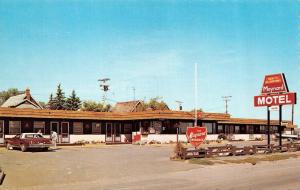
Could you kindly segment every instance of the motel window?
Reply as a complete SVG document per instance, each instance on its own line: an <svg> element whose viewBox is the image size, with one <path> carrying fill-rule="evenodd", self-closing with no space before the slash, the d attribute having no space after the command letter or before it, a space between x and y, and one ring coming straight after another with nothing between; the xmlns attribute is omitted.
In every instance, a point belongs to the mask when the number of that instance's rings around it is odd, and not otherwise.
<svg viewBox="0 0 300 190"><path fill-rule="evenodd" d="M224 125L218 125L217 129L217 133L220 134L220 133L224 133L223 126Z"/></svg>
<svg viewBox="0 0 300 190"><path fill-rule="evenodd" d="M247 125L248 132L249 134L253 134L254 132L254 126L252 125Z"/></svg>
<svg viewBox="0 0 300 190"><path fill-rule="evenodd" d="M180 134L185 134L187 130L187 127L192 127L193 125L193 123L191 122L179 122L179 127L178 125Z"/></svg>
<svg viewBox="0 0 300 190"><path fill-rule="evenodd" d="M204 123L206 122L202 123L203 125L204 126L205 126L207 130L207 134L212 134L213 132L213 123Z"/></svg>
<svg viewBox="0 0 300 190"><path fill-rule="evenodd" d="M73 125L73 133L76 134L83 134L83 123L81 122L74 122Z"/></svg>
<svg viewBox="0 0 300 190"><path fill-rule="evenodd" d="M40 130L43 135L45 132L45 122L41 121L34 121L34 132L39 132Z"/></svg>
<svg viewBox="0 0 300 190"><path fill-rule="evenodd" d="M272 129L274 133L278 133L278 127L276 126L271 126Z"/></svg>
<svg viewBox="0 0 300 190"><path fill-rule="evenodd" d="M235 126L235 134L239 134L240 132L240 126Z"/></svg>
<svg viewBox="0 0 300 190"><path fill-rule="evenodd" d="M260 127L260 133L265 133L266 129L266 127L262 125Z"/></svg>
<svg viewBox="0 0 300 190"><path fill-rule="evenodd" d="M13 134L12 135L16 134L20 134L21 132L21 121L9 121L9 134Z"/></svg>
<svg viewBox="0 0 300 190"><path fill-rule="evenodd" d="M92 125L92 133L95 134L100 134L101 132L101 123L97 123L93 122Z"/></svg>

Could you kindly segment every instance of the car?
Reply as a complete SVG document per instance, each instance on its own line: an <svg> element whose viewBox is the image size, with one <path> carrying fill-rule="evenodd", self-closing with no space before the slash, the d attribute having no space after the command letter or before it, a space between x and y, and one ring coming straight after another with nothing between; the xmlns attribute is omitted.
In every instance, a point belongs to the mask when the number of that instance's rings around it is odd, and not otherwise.
<svg viewBox="0 0 300 190"><path fill-rule="evenodd" d="M8 150L12 150L14 148L19 148L24 152L28 150L29 149L41 149L46 151L47 150L52 146L52 144L51 140L43 137L42 134L38 133L22 133L19 135L17 135L12 138L5 139L5 143Z"/></svg>

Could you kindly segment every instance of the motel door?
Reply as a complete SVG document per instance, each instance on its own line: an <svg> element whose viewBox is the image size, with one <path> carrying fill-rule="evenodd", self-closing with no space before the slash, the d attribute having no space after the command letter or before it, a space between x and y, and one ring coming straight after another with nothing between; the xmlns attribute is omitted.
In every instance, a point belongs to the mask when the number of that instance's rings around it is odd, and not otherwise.
<svg viewBox="0 0 300 190"><path fill-rule="evenodd" d="M59 122L51 122L50 125L50 134L51 132L51 131L55 131L57 134L58 138L57 139L57 143L61 142L60 141L60 137L59 133L60 135L59 130Z"/></svg>
<svg viewBox="0 0 300 190"><path fill-rule="evenodd" d="M69 122L62 122L61 125L61 142L64 143L68 143L70 142L69 133Z"/></svg>
<svg viewBox="0 0 300 190"><path fill-rule="evenodd" d="M109 123L107 123L106 126L106 142L121 142L121 125L118 123L113 123L115 124Z"/></svg>
<svg viewBox="0 0 300 190"><path fill-rule="evenodd" d="M0 144L3 144L4 142L4 121L2 120L0 120Z"/></svg>

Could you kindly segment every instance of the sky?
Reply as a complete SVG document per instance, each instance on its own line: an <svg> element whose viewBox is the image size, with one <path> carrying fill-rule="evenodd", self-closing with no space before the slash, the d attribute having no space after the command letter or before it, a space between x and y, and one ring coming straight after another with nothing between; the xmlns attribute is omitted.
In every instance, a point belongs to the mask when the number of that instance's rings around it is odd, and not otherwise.
<svg viewBox="0 0 300 190"><path fill-rule="evenodd" d="M299 47L299 25L300 1L294 1L207 0L191 1L177 0L117 1L18 1L0 0L0 91L13 87L22 90L29 87L34 98L40 101L47 102L51 93L55 92L60 82L67 97L73 89L82 100L101 101L103 93L100 89L98 79L109 78L110 90L107 95L110 103L114 104L119 101L134 100L134 90L136 99L145 100L158 96L168 104L170 108L177 109L177 101L182 101L183 110L191 110L194 106L194 64L198 65L197 90L198 97L197 106L208 112L225 112L225 106L222 96L232 96L229 106L229 112L233 117L266 118L266 108L254 108L253 97L260 94L264 75L276 73L285 73L290 91L298 92L300 80ZM291 119L291 106L283 106L284 119ZM299 125L300 113L299 106L295 105L295 121ZM271 118L278 118L278 112L272 111Z"/></svg>

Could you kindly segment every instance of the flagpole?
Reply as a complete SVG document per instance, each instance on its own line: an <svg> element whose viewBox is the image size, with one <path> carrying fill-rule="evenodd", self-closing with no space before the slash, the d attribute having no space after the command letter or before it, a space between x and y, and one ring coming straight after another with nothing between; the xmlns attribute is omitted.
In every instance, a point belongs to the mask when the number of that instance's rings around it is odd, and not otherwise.
<svg viewBox="0 0 300 190"><path fill-rule="evenodd" d="M195 71L194 76L195 77L194 80L195 88L194 86L195 92L194 92L195 94L195 110L194 108L195 112L195 120L194 125L196 128L197 124L197 74L198 76L197 69L197 63L195 63L195 69L194 73Z"/></svg>

